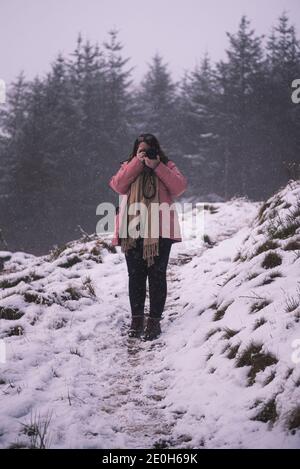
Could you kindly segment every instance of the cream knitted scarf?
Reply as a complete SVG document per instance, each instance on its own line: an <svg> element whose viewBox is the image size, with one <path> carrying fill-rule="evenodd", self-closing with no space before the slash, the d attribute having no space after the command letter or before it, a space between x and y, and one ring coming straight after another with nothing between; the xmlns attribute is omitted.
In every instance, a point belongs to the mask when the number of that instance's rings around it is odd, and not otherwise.
<svg viewBox="0 0 300 469"><path fill-rule="evenodd" d="M144 231L143 244L143 257L147 262L148 267L154 263L154 256L159 255L159 237L151 237L151 226L155 223L159 224L159 214L158 210L159 204L158 186L159 180L154 171L149 171L145 168L133 182L130 187L130 191L127 202L127 210L125 209L121 223L123 228L120 229L121 234L127 233L126 237L120 237L121 243L121 251L127 253L128 249L136 246L136 238L129 236L128 231L131 220L136 218L138 214L129 214L128 211L130 204L138 202L145 204L147 210L139 212L139 221L140 233ZM155 194L150 198L144 197L143 190L143 184L145 194L149 196ZM127 227L123 225L126 221L126 214L127 216ZM148 231L147 229L147 217L148 219ZM155 206L150 207L153 202Z"/></svg>

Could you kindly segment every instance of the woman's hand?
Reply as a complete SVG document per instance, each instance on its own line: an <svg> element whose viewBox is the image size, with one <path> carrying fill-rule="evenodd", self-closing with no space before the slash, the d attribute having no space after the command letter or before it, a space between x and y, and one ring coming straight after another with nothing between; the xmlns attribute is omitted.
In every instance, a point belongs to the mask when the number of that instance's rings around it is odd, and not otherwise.
<svg viewBox="0 0 300 469"><path fill-rule="evenodd" d="M157 154L156 159L149 159L146 155L144 159L146 165L151 168L154 169L155 169L156 166L160 163L160 159L159 154Z"/></svg>
<svg viewBox="0 0 300 469"><path fill-rule="evenodd" d="M145 151L141 151L137 153L136 157L142 162L143 162L146 154Z"/></svg>

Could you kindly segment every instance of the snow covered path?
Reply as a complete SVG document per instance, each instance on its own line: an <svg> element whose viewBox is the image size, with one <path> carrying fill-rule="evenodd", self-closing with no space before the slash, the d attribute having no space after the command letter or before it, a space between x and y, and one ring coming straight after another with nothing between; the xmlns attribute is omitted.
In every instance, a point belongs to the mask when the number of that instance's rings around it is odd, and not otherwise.
<svg viewBox="0 0 300 469"><path fill-rule="evenodd" d="M63 270L59 267L78 253L92 252L95 244L92 240L83 248L82 242L68 249L54 261L21 253L14 253L10 262L8 280L14 284L16 280L32 276L31 282L21 281L14 287L3 290L1 304L27 311L20 319L2 320L2 335L5 339L7 351L7 362L0 367L0 386L3 398L0 408L0 440L2 448L28 446L33 443L30 435L37 421L43 422L50 418L47 447L109 448L135 448L161 446L167 437L170 445L171 425L166 421L163 402L173 370L164 364L164 338L170 323L176 317L178 310L178 284L176 277L180 267L172 263L172 259L176 261L177 255L172 253L168 270L168 294L164 324L164 334L155 341L149 342L128 338L127 331L130 321L130 310L128 294L128 276L123 253L112 254L103 249L101 253L103 262L96 264L88 259ZM95 291L96 301L81 288L88 277ZM14 328L22 328L22 334L10 335L8 324ZM72 290L73 299L61 301L67 290ZM29 297L39 293L38 301L24 300ZM149 296L147 291L145 314L149 309ZM57 295L59 301L50 303Z"/></svg>

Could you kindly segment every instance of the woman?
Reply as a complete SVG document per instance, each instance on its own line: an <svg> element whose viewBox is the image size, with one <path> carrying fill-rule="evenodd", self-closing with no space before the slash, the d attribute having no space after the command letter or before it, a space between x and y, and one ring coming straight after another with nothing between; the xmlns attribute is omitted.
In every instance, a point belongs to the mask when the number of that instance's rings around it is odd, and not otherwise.
<svg viewBox="0 0 300 469"><path fill-rule="evenodd" d="M176 207L171 207L175 198L182 194L187 189L187 179L179 170L173 161L169 160L162 150L156 137L151 134L141 134L135 141L133 150L127 161L123 162L119 170L109 181L109 186L115 191L124 196L115 220L115 228L112 245L120 245L126 260L129 279L129 294L131 310L131 325L128 333L130 337L139 337L144 332L143 340L151 340L157 337L161 332L160 325L167 295L167 286L166 273L172 243L182 241ZM149 280L150 313L145 331L144 330L144 308L146 296L146 286L147 276ZM131 204L140 204L139 217L128 208L137 206ZM158 208L164 201L169 210L165 211ZM132 221L136 221L135 231L132 227Z"/></svg>

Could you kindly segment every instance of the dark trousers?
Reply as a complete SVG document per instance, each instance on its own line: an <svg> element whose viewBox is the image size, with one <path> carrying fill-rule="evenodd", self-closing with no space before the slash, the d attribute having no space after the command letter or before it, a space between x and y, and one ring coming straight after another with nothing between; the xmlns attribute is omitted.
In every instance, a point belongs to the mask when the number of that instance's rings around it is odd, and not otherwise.
<svg viewBox="0 0 300 469"><path fill-rule="evenodd" d="M143 315L146 296L146 289L147 275L149 283L150 317L161 317L164 309L167 293L167 284L166 273L171 247L173 243L173 239L159 237L159 256L154 256L154 263L148 268L147 261L143 259L143 238L141 237L136 239L136 247L129 249L125 255L127 265L129 280L129 294L131 310L132 315Z"/></svg>

